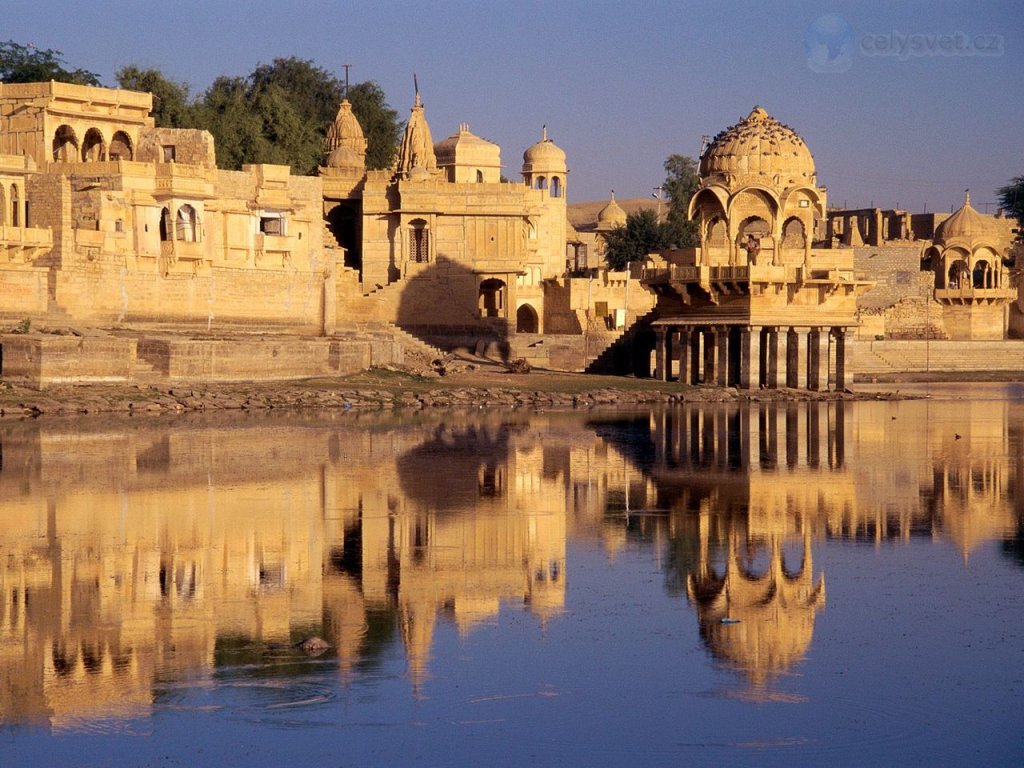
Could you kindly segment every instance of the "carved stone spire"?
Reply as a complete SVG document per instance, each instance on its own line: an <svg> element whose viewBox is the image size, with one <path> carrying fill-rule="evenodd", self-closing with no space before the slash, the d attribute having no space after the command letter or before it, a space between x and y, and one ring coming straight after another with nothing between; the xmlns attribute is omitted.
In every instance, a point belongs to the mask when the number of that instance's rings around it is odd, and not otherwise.
<svg viewBox="0 0 1024 768"><path fill-rule="evenodd" d="M417 84L414 104L411 111L399 151L397 173L406 177L431 173L437 169L436 157L429 126L426 120Z"/></svg>

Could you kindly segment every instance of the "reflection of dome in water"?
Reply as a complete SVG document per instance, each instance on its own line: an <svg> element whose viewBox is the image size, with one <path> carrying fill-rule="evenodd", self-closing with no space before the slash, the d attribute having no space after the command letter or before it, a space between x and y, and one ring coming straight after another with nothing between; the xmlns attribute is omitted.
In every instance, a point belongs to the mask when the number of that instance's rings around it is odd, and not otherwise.
<svg viewBox="0 0 1024 768"><path fill-rule="evenodd" d="M804 562L800 572L794 575L787 574L782 564L782 542L777 536L770 541L771 561L768 571L763 576L755 577L745 573L740 565L740 558L735 541L730 539L725 577L716 577L705 561L698 572L689 576L687 590L691 601L696 606L702 638L716 657L744 671L753 682L761 682L790 668L805 656L812 639L817 609L825 603L824 575L814 585L813 580L809 536L804 539ZM739 620L724 623L722 619Z"/></svg>
<svg viewBox="0 0 1024 768"><path fill-rule="evenodd" d="M797 184L815 184L815 166L813 157L802 137L789 127L780 123L758 106L744 119L718 134L700 159L700 175L702 179L718 175L738 180L759 177L761 183L785 187Z"/></svg>

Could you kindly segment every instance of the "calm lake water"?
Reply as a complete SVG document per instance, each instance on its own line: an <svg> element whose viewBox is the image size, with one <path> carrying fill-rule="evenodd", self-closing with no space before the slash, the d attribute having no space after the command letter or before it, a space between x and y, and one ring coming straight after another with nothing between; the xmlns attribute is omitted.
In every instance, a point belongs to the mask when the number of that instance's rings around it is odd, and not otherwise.
<svg viewBox="0 0 1024 768"><path fill-rule="evenodd" d="M692 407L652 411L264 415L136 421L0 421L0 760L10 766L716 765L1020 765L1024 744L1024 390L982 386L928 389L928 400ZM330 644L319 656L297 646L313 636Z"/></svg>

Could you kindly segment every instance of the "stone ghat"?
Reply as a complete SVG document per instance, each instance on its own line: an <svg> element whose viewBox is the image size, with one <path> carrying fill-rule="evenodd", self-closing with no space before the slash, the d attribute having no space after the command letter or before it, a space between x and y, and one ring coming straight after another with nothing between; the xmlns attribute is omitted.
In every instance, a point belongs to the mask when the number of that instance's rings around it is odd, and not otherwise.
<svg viewBox="0 0 1024 768"><path fill-rule="evenodd" d="M235 385L214 385L165 387L90 385L55 387L41 391L0 383L0 417L11 418L113 414L128 416L160 415L192 412L294 410L432 409L437 408L475 409L488 408L580 409L703 402L855 400L862 399L895 399L893 395L847 392L813 392L784 389L749 392L711 387L691 387L659 390L608 387L578 392L484 387L436 387L414 392L400 389L353 388L316 382L304 386L300 383L271 387Z"/></svg>

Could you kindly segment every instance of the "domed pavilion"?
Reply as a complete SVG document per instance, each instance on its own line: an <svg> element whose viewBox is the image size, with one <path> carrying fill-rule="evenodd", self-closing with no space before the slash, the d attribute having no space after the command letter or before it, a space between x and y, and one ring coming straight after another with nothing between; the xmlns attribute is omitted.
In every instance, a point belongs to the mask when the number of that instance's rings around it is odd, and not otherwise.
<svg viewBox="0 0 1024 768"><path fill-rule="evenodd" d="M716 135L699 159L699 187L689 203L689 217L699 225L700 247L666 252L665 262L645 271L644 283L660 295L653 322L657 374L660 378L754 388L845 389L851 381L851 348L856 324L856 294L869 285L855 280L852 257L838 250L814 250L815 227L826 217L826 188L818 186L813 155L802 137L758 106L739 122Z"/></svg>

